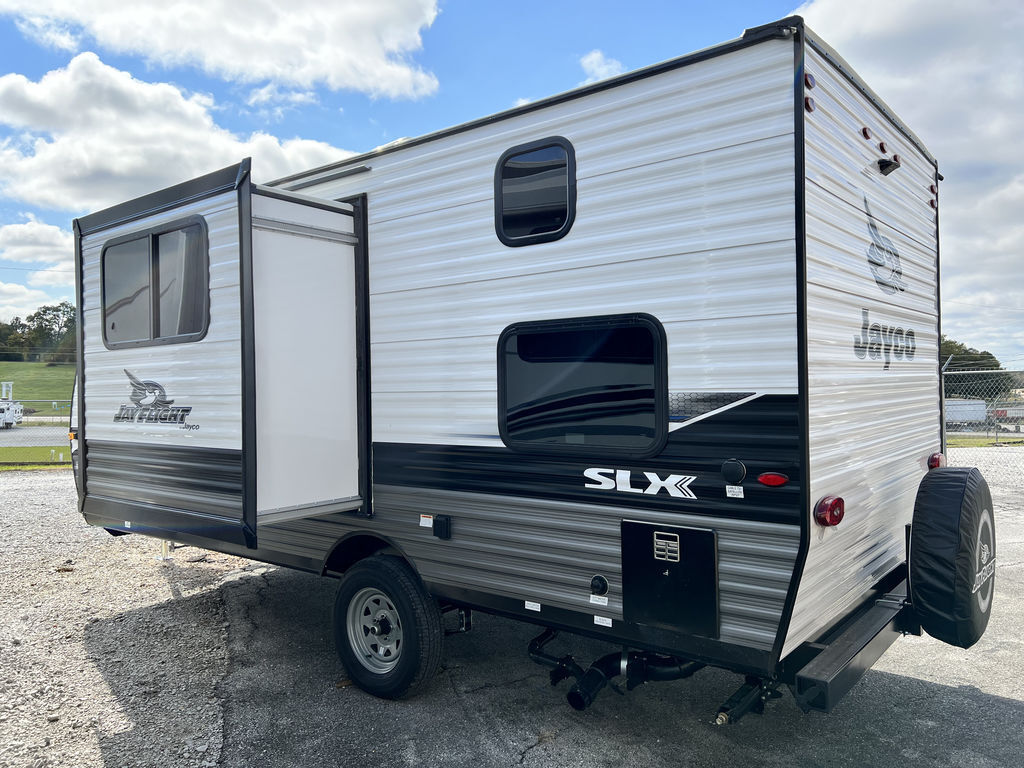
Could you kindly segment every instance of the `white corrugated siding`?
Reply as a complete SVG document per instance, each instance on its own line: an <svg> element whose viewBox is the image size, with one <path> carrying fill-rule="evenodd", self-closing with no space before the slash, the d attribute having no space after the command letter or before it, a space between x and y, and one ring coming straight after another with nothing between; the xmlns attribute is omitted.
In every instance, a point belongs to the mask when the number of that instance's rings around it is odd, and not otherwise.
<svg viewBox="0 0 1024 768"><path fill-rule="evenodd" d="M796 361L792 84L793 49L790 41L772 41L666 73L370 159L372 171L303 189L304 193L335 199L366 192L369 200L373 422L376 442L491 444L496 440L496 342L501 331L513 322L638 311L653 314L665 325L669 342L669 389L793 393L797 386ZM512 146L554 135L565 136L576 148L578 196L576 220L568 236L551 243L509 249L498 241L493 226L493 180L497 159Z"/></svg>
<svg viewBox="0 0 1024 768"><path fill-rule="evenodd" d="M870 102L817 53L809 49L806 68L818 81L812 92L818 109L806 115L807 324L809 377L810 503L828 494L845 498L847 515L838 527L826 529L812 523L810 545L784 653L814 637L905 558L905 525L910 521L915 495L929 453L939 450L936 213L929 205L935 167L889 124ZM917 346L912 359L889 352L889 361L855 355L854 338L860 336L865 309L870 322L914 331ZM905 290L889 294L881 289L872 275L867 255L873 241L888 239L900 256ZM879 139L902 158L902 167L885 178L877 171ZM875 135L870 141L863 138L861 128L867 126ZM878 233L871 235L868 209Z"/></svg>
<svg viewBox="0 0 1024 768"><path fill-rule="evenodd" d="M212 448L241 449L241 378L238 208L236 193L230 192L87 236L82 241L84 282L83 289L86 424L87 439ZM109 240L193 215L203 216L208 229L210 250L210 324L208 334L199 342L107 350L103 343L102 326L100 259L103 245ZM176 425L113 422L121 404L130 405L131 388L124 369L141 379L160 383L175 406L192 406L187 422L200 427L194 431L182 430Z"/></svg>

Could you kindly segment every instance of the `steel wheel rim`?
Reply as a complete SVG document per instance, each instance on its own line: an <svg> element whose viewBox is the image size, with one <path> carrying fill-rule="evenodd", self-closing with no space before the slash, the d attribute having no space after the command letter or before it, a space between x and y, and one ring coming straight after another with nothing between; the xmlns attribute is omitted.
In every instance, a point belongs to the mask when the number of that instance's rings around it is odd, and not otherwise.
<svg viewBox="0 0 1024 768"><path fill-rule="evenodd" d="M358 592L348 604L346 626L350 645L360 663L367 669L378 674L384 674L392 670L398 664L403 648L403 630L396 605L388 595L376 588L364 588Z"/></svg>

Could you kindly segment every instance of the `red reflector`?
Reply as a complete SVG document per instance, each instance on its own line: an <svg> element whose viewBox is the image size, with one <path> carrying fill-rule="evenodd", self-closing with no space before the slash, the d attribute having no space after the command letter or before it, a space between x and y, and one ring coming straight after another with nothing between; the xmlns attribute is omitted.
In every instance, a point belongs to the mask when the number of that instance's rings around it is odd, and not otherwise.
<svg viewBox="0 0 1024 768"><path fill-rule="evenodd" d="M816 505L814 511L814 517L816 522L825 527L838 525L842 521L845 511L845 502L841 497L829 496L825 496Z"/></svg>
<svg viewBox="0 0 1024 768"><path fill-rule="evenodd" d="M935 453L930 455L927 462L929 469L934 469L947 466L946 457L941 453Z"/></svg>
<svg viewBox="0 0 1024 768"><path fill-rule="evenodd" d="M770 487L778 487L786 484L789 480L788 476L780 473L770 472L759 474L758 481L763 484Z"/></svg>

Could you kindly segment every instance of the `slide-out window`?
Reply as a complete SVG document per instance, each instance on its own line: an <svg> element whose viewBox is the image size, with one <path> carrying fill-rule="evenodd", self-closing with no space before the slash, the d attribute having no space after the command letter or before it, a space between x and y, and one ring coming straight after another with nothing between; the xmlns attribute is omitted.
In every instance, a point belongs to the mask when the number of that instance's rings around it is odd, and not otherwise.
<svg viewBox="0 0 1024 768"><path fill-rule="evenodd" d="M516 324L503 331L498 344L499 429L506 445L519 450L587 454L611 452L633 456L649 456L661 450L667 435L667 388L665 335L661 324L650 315L632 314Z"/></svg>
<svg viewBox="0 0 1024 768"><path fill-rule="evenodd" d="M567 234L574 220L576 199L575 154L572 145L563 137L552 137L511 148L502 155L498 162L495 174L495 227L498 238L507 246L520 246L556 240Z"/></svg>
<svg viewBox="0 0 1024 768"><path fill-rule="evenodd" d="M209 321L209 275L208 238L205 223L200 217L191 217L167 225L118 238L105 244L101 258L103 326L104 343L110 348L187 342L201 339L207 332Z"/></svg>

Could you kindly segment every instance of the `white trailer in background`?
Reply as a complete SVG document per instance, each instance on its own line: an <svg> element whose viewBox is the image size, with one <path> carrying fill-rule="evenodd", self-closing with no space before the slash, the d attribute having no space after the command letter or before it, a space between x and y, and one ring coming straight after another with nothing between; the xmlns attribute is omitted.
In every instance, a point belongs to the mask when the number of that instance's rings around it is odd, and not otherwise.
<svg viewBox="0 0 1024 768"><path fill-rule="evenodd" d="M13 400L13 382L0 382L0 429L9 429L22 422L23 414L23 405L19 402Z"/></svg>
<svg viewBox="0 0 1024 768"><path fill-rule="evenodd" d="M944 402L944 411L946 424L950 426L956 425L983 424L988 420L986 401L978 399L961 399L947 398Z"/></svg>
<svg viewBox="0 0 1024 768"><path fill-rule="evenodd" d="M706 664L743 673L746 683L719 710L718 722L734 721L788 683L802 707L829 710L901 632L924 630L964 647L981 637L991 609L995 554L990 497L977 470L943 468L938 349L937 164L919 140L832 50L793 16L713 48L265 185L253 184L248 161L75 221L81 363L76 411L81 509L87 521L119 533L144 533L340 578L335 621L338 650L354 682L377 696L398 697L429 681L441 661L441 609L485 610L542 626L529 655L552 668L552 681L575 677L568 701L585 709L609 678L624 674L630 684L687 677ZM585 669L544 649L558 630L590 635L622 647ZM281 403L310 403L309 415L298 419Z"/></svg>

